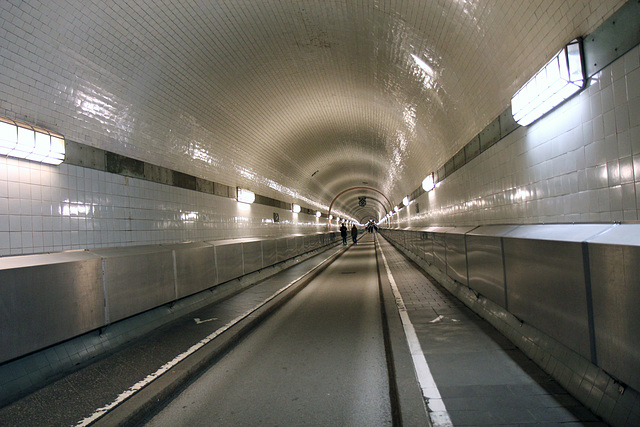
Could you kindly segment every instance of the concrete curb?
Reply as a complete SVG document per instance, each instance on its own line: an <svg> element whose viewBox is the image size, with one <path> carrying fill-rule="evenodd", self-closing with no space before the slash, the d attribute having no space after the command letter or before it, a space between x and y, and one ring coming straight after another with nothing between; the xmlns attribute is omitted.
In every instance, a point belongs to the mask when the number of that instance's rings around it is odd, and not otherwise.
<svg viewBox="0 0 640 427"><path fill-rule="evenodd" d="M386 322L385 345L391 373L390 378L390 390L392 401L392 406L394 422L394 426L419 426L423 427L432 425L416 374L412 357L393 293L387 275L381 273L382 264L379 260L379 245L376 238L376 260L380 287L383 316Z"/></svg>

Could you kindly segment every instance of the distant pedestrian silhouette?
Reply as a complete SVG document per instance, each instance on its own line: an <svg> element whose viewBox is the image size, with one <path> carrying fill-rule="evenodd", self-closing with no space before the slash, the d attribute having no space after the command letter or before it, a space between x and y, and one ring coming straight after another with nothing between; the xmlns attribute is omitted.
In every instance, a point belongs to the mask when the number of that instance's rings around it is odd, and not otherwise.
<svg viewBox="0 0 640 427"><path fill-rule="evenodd" d="M342 223L340 230L342 239L343 241L343 245L347 245L347 228L345 224L346 223Z"/></svg>

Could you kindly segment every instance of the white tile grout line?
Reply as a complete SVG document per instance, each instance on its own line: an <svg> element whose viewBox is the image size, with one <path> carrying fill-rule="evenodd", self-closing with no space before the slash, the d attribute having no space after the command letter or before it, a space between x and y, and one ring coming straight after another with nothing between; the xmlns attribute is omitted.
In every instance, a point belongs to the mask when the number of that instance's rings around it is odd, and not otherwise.
<svg viewBox="0 0 640 427"><path fill-rule="evenodd" d="M412 357L416 376L422 390L422 393L428 408L431 421L434 427L451 427L453 426L446 408L430 370L417 336L413 325L410 319L405 305L392 274L383 251L376 238L376 243L380 249L380 252L396 303Z"/></svg>
<svg viewBox="0 0 640 427"><path fill-rule="evenodd" d="M125 391L118 395L114 401L102 407L95 410L93 414L78 422L75 427L88 426L122 403L127 399L171 369L180 362L188 357L239 322L272 300L295 284L321 267L341 251L339 251L329 256L319 264L299 277L295 279L272 295L251 309L238 316L179 355L162 366L156 371L135 384Z"/></svg>

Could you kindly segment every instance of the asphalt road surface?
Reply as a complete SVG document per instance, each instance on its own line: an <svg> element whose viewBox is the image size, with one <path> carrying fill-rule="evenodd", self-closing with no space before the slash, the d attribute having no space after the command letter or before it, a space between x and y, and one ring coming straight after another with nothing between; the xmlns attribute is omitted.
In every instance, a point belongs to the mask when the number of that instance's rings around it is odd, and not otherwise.
<svg viewBox="0 0 640 427"><path fill-rule="evenodd" d="M392 421L374 245L371 236L365 236L358 244L353 246L290 301L282 307L186 389L148 422L148 426L272 426L303 425L378 426L391 425Z"/></svg>

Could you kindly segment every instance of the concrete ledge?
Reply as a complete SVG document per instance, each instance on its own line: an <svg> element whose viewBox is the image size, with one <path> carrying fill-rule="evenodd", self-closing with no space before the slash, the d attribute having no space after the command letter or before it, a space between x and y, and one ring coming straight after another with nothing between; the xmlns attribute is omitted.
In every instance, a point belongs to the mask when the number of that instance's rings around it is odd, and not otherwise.
<svg viewBox="0 0 640 427"><path fill-rule="evenodd" d="M376 243L376 259L380 292L381 304L383 312L383 318L386 323L385 338L385 344L390 373L390 388L394 425L407 426L432 426L425 402L416 375L412 357L396 303L387 274L382 269L382 264L379 259L379 251Z"/></svg>

